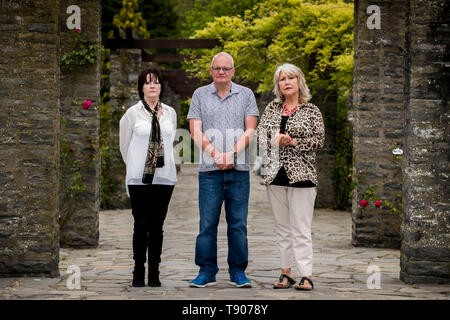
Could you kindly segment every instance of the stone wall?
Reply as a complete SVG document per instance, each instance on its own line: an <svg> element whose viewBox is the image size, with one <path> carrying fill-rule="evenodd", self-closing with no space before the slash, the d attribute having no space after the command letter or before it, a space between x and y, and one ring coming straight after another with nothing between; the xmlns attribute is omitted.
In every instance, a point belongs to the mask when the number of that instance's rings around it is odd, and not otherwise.
<svg viewBox="0 0 450 320"><path fill-rule="evenodd" d="M99 73L100 57L96 63L87 67L60 72L61 46L66 50L72 48L75 30L68 31L66 24L68 15L66 11L69 5L78 5L81 9L81 32L92 42L100 42L100 0L71 1L44 0L40 1L0 1L0 42L0 72L2 79L0 89L0 181L2 185L0 193L0 276L27 275L58 276L59 246L95 246L98 242L98 180L99 175L98 138ZM80 173L85 188L72 205L73 210L69 214L67 192L63 191L65 183L73 177L76 171ZM72 166L61 160L61 154L70 149L70 161L80 161L77 170L72 171ZM88 110L83 110L80 104L89 98L93 103ZM66 223L59 224L67 217Z"/></svg>
<svg viewBox="0 0 450 320"><path fill-rule="evenodd" d="M449 1L411 1L407 36L409 43L407 48L408 58L406 62L408 85L406 89L408 95L406 100L405 157L405 167L403 181L404 199L403 233L404 237L401 249L401 280L407 283L450 283L450 206L449 169L450 139L449 115L450 61L449 49L450 39L450 5Z"/></svg>
<svg viewBox="0 0 450 320"><path fill-rule="evenodd" d="M353 245L398 247L401 240L401 267L400 278L406 283L450 283L450 235L449 168L449 144L450 140L448 104L449 72L450 58L448 51L450 37L448 1L371 1L355 1L355 62L354 85L354 165L355 179L358 183L353 200ZM362 209L359 203L368 187L374 184L378 186L380 198L394 198L398 192L402 199L397 204L402 213L401 229L397 231L397 220L385 209L366 208ZM381 29L369 29L366 23L369 15L366 11L369 4L379 6L381 14ZM390 146L392 142L404 150L404 154L398 159L392 154Z"/></svg>
<svg viewBox="0 0 450 320"><path fill-rule="evenodd" d="M400 205L397 201L401 198L402 186L401 161L392 153L394 145L403 149L404 121L404 99L405 71L404 65L406 41L405 37L408 14L407 2L386 0L376 1L361 0L355 1L354 80L354 98L353 102L354 114L353 138L354 160L353 168L354 180L358 184L353 192L352 207L353 228L352 244L356 246L399 248L401 240L400 232L401 218L395 214L386 206L375 208L373 200L378 197L383 200L387 200L399 209ZM381 29L368 29L367 22L369 16L366 12L369 5L377 5L381 12ZM376 194L371 195L372 200L365 209L358 204L369 190Z"/></svg>
<svg viewBox="0 0 450 320"><path fill-rule="evenodd" d="M61 72L61 136L63 153L68 147L72 150L67 154L67 158L63 157L61 161L60 215L61 239L61 246L84 247L97 246L99 237L99 224L98 220L99 208L99 177L100 171L99 140L100 71L101 57L99 53L96 63L82 66L77 65ZM100 1L85 1L61 0L60 9L61 47L65 50L70 50L74 48L76 37L84 38L93 44L101 45L100 26L100 18L101 10ZM69 5L78 5L81 10L81 32L74 30L69 30L66 25L67 15L66 10ZM80 174L80 186L86 189L84 191L66 190L77 183L76 173ZM84 110L81 104L87 100L91 100L92 104L88 109ZM73 165L74 160L77 164Z"/></svg>
<svg viewBox="0 0 450 320"><path fill-rule="evenodd" d="M58 276L59 246L58 222L59 200L59 148L58 137L60 124L59 117L60 108L59 61L59 0L43 0L41 1L0 1L0 78L0 168L0 276L33 275Z"/></svg>

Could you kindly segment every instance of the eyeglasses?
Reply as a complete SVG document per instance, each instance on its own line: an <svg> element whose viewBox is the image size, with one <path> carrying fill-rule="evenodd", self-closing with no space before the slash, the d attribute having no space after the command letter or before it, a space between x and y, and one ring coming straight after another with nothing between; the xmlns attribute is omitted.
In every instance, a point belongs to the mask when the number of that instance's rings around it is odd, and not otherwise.
<svg viewBox="0 0 450 320"><path fill-rule="evenodd" d="M222 70L224 72L229 72L233 69L235 68L232 67L212 67L212 71L213 70L216 72L220 72Z"/></svg>

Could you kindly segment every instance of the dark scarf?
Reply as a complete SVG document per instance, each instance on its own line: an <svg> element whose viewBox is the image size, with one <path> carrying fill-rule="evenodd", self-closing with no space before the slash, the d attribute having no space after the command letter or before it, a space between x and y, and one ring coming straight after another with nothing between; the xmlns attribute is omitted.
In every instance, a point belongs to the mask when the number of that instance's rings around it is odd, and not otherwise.
<svg viewBox="0 0 450 320"><path fill-rule="evenodd" d="M151 109L147 103L143 100L141 100L146 110L150 112L151 116L151 129L148 148L144 171L142 181L142 183L147 184L151 184L153 179L156 168L164 167L164 147L163 140L161 136L161 131L160 126L157 115L160 107L161 109L161 104L159 100L154 110Z"/></svg>

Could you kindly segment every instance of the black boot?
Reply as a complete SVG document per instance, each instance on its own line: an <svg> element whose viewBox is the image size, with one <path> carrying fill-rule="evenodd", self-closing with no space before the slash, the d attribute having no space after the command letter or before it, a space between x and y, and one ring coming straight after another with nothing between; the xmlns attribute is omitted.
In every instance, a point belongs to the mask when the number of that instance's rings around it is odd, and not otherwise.
<svg viewBox="0 0 450 320"><path fill-rule="evenodd" d="M138 266L140 267L135 266L134 269L133 273L133 277L132 286L135 287L144 287L145 285L145 266Z"/></svg>
<svg viewBox="0 0 450 320"><path fill-rule="evenodd" d="M158 267L154 267L150 268L149 266L148 275L148 286L151 287L160 287L161 285L161 283L159 279L159 269Z"/></svg>

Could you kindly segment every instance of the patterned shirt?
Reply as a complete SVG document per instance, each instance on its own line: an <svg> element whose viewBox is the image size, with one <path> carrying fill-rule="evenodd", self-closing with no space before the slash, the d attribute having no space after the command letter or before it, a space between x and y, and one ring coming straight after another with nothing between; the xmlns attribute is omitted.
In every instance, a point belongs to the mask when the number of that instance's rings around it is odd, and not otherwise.
<svg viewBox="0 0 450 320"><path fill-rule="evenodd" d="M251 89L245 87L231 82L231 90L224 99L219 96L214 83L196 89L192 97L187 119L200 119L202 122L202 131L207 139L210 141L219 152L227 152L232 151L234 146L245 130L245 118L249 116L259 116L259 112L257 106L255 97ZM203 152L199 168L200 172L219 170L214 161L207 153ZM238 156L237 162L235 169L239 171L249 171L249 153L248 148Z"/></svg>
<svg viewBox="0 0 450 320"><path fill-rule="evenodd" d="M291 137L297 140L298 144L294 147L289 145L278 148L271 145L271 142L275 134L280 128L281 117L283 110L283 106L281 102L272 101L267 106L262 116L258 127L256 133L259 150L263 157L263 165L261 171L263 178L261 183L268 185L274 180L283 165L291 184L302 181L308 180L318 185L316 166L316 152L323 147L325 138L325 130L322 116L318 107L310 103L301 104L293 114L288 119L286 125L286 132Z"/></svg>

